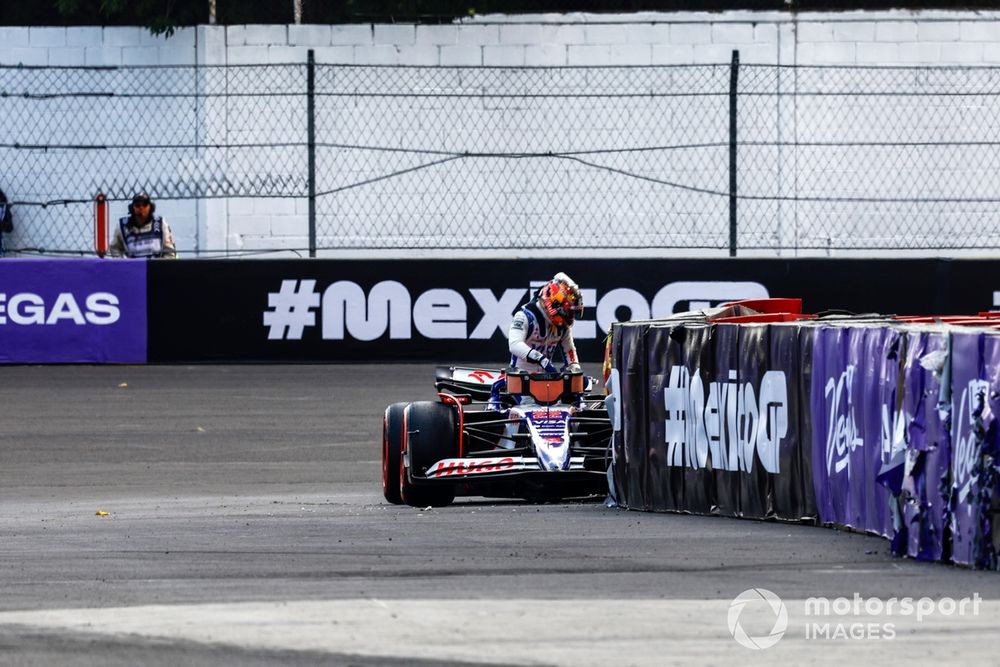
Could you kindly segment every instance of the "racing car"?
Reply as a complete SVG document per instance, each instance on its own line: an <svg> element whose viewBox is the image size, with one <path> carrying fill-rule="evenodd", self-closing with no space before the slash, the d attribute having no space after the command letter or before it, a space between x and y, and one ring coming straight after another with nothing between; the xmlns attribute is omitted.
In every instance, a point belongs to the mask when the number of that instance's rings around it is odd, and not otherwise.
<svg viewBox="0 0 1000 667"><path fill-rule="evenodd" d="M611 423L601 395L592 393L596 380L581 373L527 373L522 371L443 366L436 369L438 400L389 404L384 413L382 444L382 477L384 498L391 503L418 507L450 505L458 495L550 500L607 493L606 471L610 462Z"/></svg>

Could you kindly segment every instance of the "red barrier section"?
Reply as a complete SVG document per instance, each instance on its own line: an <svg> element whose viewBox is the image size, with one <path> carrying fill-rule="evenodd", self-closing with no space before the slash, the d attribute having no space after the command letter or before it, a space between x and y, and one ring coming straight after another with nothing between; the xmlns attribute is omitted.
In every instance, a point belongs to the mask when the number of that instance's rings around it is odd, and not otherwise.
<svg viewBox="0 0 1000 667"><path fill-rule="evenodd" d="M790 312L777 312L775 313L763 313L719 318L709 320L715 323L763 323L788 322L811 319L815 319L815 315Z"/></svg>
<svg viewBox="0 0 1000 667"><path fill-rule="evenodd" d="M742 306L751 309L760 313L767 313L771 314L782 313L789 313L802 314L802 298L768 298L766 299L752 299L730 302L723 305L728 306Z"/></svg>

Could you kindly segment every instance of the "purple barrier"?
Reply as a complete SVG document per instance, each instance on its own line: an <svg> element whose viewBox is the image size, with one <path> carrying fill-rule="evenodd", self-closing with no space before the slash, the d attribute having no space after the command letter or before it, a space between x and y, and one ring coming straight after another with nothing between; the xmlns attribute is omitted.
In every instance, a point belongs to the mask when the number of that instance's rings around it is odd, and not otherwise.
<svg viewBox="0 0 1000 667"><path fill-rule="evenodd" d="M867 333L864 346L862 366L865 370L863 384L864 425L863 430L865 442L864 508L862 513L865 531L887 537L891 537L893 530L889 490L877 481L882 470L891 463L893 416L897 409L897 403L901 395L899 391L902 337L897 330L883 327L865 329Z"/></svg>
<svg viewBox="0 0 1000 667"><path fill-rule="evenodd" d="M9 259L0 261L0 363L44 363L107 362L134 363L147 361L146 261L82 259L51 260L43 259Z"/></svg>
<svg viewBox="0 0 1000 667"><path fill-rule="evenodd" d="M1000 351L996 337L972 332L955 332L951 338L951 478L950 530L952 537L952 558L954 562L982 568L996 567L991 516L997 509L993 494L997 489L997 436L993 408L997 402L992 396L997 393Z"/></svg>
<svg viewBox="0 0 1000 667"><path fill-rule="evenodd" d="M821 327L816 333L813 350L811 387L813 479L820 521L887 536L891 530L888 491L875 481L884 463L883 413L886 397L894 397L899 367L893 349L898 347L898 334L883 327L858 326L854 327Z"/></svg>
<svg viewBox="0 0 1000 667"><path fill-rule="evenodd" d="M950 404L951 438L951 464L952 476L950 514L950 531L952 539L952 558L956 563L971 565L975 560L975 539L978 510L976 500L979 496L977 462L980 457L984 441L981 420L982 409L989 391L989 385L981 369L983 336L979 333L954 333L951 337L951 399Z"/></svg>
<svg viewBox="0 0 1000 667"><path fill-rule="evenodd" d="M849 509L848 490L852 472L852 451L862 446L863 442L857 428L852 399L857 393L857 366L847 364L848 329L837 327L825 327L818 330L814 341L810 408L813 420L812 444L813 476L819 520L825 523L834 523L850 527L857 525Z"/></svg>
<svg viewBox="0 0 1000 667"><path fill-rule="evenodd" d="M906 334L906 357L904 369L903 425L905 441L905 466L900 484L903 502L902 524L893 548L898 552L906 554L922 560L941 560L944 556L944 527L948 501L943 493L950 466L950 437L938 411L941 384L939 374L921 364L922 359L928 366L930 360L947 350L947 336L938 332L912 331Z"/></svg>
<svg viewBox="0 0 1000 667"><path fill-rule="evenodd" d="M982 494L980 500L980 541L977 546L979 555L977 566L990 569L1000 569L998 558L1000 551L1000 425L997 420L997 416L1000 412L1000 336L988 336L984 338L983 353L983 371L990 384L990 388L981 418L985 432L985 441L983 449L983 463L979 485Z"/></svg>

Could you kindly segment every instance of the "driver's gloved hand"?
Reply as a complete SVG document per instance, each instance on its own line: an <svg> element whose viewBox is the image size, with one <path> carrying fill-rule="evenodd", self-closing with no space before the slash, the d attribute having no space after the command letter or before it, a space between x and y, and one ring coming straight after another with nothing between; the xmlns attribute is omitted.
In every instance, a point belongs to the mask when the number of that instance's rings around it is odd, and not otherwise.
<svg viewBox="0 0 1000 667"><path fill-rule="evenodd" d="M527 360L531 362L536 363L544 370L547 372L557 372L557 370L549 359L536 350L532 350L527 355Z"/></svg>
<svg viewBox="0 0 1000 667"><path fill-rule="evenodd" d="M582 372L582 366L578 363L572 363L567 366L565 370L567 373L571 373L573 374Z"/></svg>

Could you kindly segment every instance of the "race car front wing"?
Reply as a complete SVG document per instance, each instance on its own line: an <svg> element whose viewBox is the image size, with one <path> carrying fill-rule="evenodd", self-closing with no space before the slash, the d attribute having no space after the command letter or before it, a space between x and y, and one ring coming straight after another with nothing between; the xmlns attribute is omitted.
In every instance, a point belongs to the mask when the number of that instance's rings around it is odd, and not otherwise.
<svg viewBox="0 0 1000 667"><path fill-rule="evenodd" d="M519 473L530 472L552 473L543 469L536 457L512 456L497 456L489 458L454 458L440 460L427 469L426 479L454 479L487 476L502 476ZM572 456L570 460L570 466L568 471L585 471L585 456Z"/></svg>

